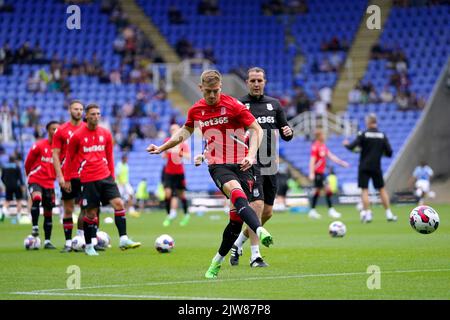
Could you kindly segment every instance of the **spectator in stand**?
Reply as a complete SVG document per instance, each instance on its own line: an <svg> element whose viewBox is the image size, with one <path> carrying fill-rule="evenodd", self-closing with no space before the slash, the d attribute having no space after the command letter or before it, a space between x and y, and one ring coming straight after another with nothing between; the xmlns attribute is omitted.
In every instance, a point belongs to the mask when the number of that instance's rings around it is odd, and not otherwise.
<svg viewBox="0 0 450 320"><path fill-rule="evenodd" d="M319 99L322 101L326 104L326 109L330 111L332 106L331 101L332 103L332 90L331 88L327 86L324 86L318 91Z"/></svg>
<svg viewBox="0 0 450 320"><path fill-rule="evenodd" d="M357 104L362 102L362 92L361 88L359 84L358 84L349 92L348 97L349 103L352 103Z"/></svg>
<svg viewBox="0 0 450 320"><path fill-rule="evenodd" d="M283 0L271 0L262 4L262 10L265 16L266 15L277 15L284 14L285 10Z"/></svg>
<svg viewBox="0 0 450 320"><path fill-rule="evenodd" d="M308 12L308 8L307 4L305 0L289 0L286 6L286 10L288 14L296 15L300 14L304 14Z"/></svg>
<svg viewBox="0 0 450 320"><path fill-rule="evenodd" d="M215 57L213 48L209 47L208 47L203 50L203 55L204 59L210 60L209 61L213 64L217 64L217 61Z"/></svg>
<svg viewBox="0 0 450 320"><path fill-rule="evenodd" d="M298 86L294 88L295 93L293 99L293 105L295 105L297 114L300 114L304 112L309 111L311 106L311 102L306 94L302 89L302 88Z"/></svg>
<svg viewBox="0 0 450 320"><path fill-rule="evenodd" d="M40 88L40 82L39 75L36 73L30 72L30 73L27 80L27 91L35 93L35 92L39 92Z"/></svg>
<svg viewBox="0 0 450 320"><path fill-rule="evenodd" d="M17 62L20 63L30 63L33 57L33 52L28 41L27 41L18 49L17 56Z"/></svg>
<svg viewBox="0 0 450 320"><path fill-rule="evenodd" d="M215 16L220 14L220 11L218 5L217 0L200 0L199 4L198 5L198 13L202 15L204 15Z"/></svg>
<svg viewBox="0 0 450 320"><path fill-rule="evenodd" d="M407 95L403 92L399 91L397 94L396 100L399 110L404 111L408 110L409 108L409 100Z"/></svg>
<svg viewBox="0 0 450 320"><path fill-rule="evenodd" d="M169 22L172 24L184 24L185 22L185 21L180 10L175 6L173 5L171 5L168 10Z"/></svg>
<svg viewBox="0 0 450 320"><path fill-rule="evenodd" d="M388 86L384 86L383 90L380 94L380 98L381 102L385 103L389 103L393 101L394 100L394 96L391 91L390 91Z"/></svg>

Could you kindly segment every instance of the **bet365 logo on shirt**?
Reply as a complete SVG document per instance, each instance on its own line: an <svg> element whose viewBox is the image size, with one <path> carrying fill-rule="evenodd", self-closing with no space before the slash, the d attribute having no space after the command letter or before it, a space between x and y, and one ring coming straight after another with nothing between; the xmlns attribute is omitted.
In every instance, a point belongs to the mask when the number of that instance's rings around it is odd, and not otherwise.
<svg viewBox="0 0 450 320"><path fill-rule="evenodd" d="M220 124L224 124L228 123L228 117L224 116L226 117L220 117L212 118L208 120L204 121L199 120L200 127L206 127Z"/></svg>
<svg viewBox="0 0 450 320"><path fill-rule="evenodd" d="M258 124L259 123L261 124L266 123L275 123L275 120L273 116L259 116L261 117L257 117Z"/></svg>

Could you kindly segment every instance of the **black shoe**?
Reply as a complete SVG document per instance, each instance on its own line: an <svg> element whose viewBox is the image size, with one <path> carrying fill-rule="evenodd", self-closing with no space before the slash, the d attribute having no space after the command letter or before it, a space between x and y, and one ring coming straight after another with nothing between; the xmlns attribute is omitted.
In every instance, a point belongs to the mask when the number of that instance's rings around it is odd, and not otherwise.
<svg viewBox="0 0 450 320"><path fill-rule="evenodd" d="M97 245L95 245L94 248L96 251L105 251L106 250L105 247Z"/></svg>
<svg viewBox="0 0 450 320"><path fill-rule="evenodd" d="M39 231L37 230L32 230L31 236L32 235L34 237L38 237L39 235Z"/></svg>
<svg viewBox="0 0 450 320"><path fill-rule="evenodd" d="M242 254L242 250L240 253L237 246L235 245L233 245L231 249L231 252L229 261L231 266L237 266L239 263L239 256L243 255Z"/></svg>
<svg viewBox="0 0 450 320"><path fill-rule="evenodd" d="M49 241L49 243L47 243L44 245L44 249L56 249L56 247L52 245Z"/></svg>
<svg viewBox="0 0 450 320"><path fill-rule="evenodd" d="M59 252L62 253L68 253L73 251L72 247L70 246L64 246L64 248Z"/></svg>
<svg viewBox="0 0 450 320"><path fill-rule="evenodd" d="M250 265L252 268L259 267L266 267L270 266L261 258L263 257L258 257L250 263Z"/></svg>

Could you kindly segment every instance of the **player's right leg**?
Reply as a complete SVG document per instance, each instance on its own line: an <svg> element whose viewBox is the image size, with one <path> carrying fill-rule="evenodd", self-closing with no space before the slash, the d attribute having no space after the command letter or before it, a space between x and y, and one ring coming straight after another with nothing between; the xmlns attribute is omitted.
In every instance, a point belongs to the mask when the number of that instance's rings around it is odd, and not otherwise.
<svg viewBox="0 0 450 320"><path fill-rule="evenodd" d="M259 247L259 239L257 235L250 229L246 226L245 230L241 232L231 248L230 258L229 261L232 266L237 266L239 263L239 258L242 254L242 249L243 245L246 241L246 240L250 238L250 240L252 251L252 255L256 259L258 255L260 258ZM264 200L255 200L250 203L250 205L257 215L260 222L264 206ZM250 260L253 261L254 259Z"/></svg>
<svg viewBox="0 0 450 320"><path fill-rule="evenodd" d="M315 208L316 208L317 201L320 195L321 188L315 187L313 191L313 196L311 200L311 206L310 210L308 214L308 217L312 219L320 219L321 217L321 215L317 212Z"/></svg>
<svg viewBox="0 0 450 320"><path fill-rule="evenodd" d="M188 210L188 204L186 196L186 193L184 189L177 189L176 191L178 199L181 201L184 214L184 216L182 220L180 222L180 226L186 226L188 223L190 219L190 214Z"/></svg>
<svg viewBox="0 0 450 320"><path fill-rule="evenodd" d="M98 217L97 216L97 210L94 206L94 208L86 208L86 210L85 215L83 219L84 225L84 234L86 246L85 249L85 253L90 256L97 256L98 254L94 247L94 245L92 242L92 238L95 233L95 227L98 222L97 221Z"/></svg>
<svg viewBox="0 0 450 320"><path fill-rule="evenodd" d="M223 191L230 196L231 202L233 204L242 220L247 224L252 231L256 233L259 239L264 246L269 247L273 242L272 236L270 234L266 229L262 227L261 223L255 211L251 207L248 201L248 199L240 184L238 180L231 180L223 185Z"/></svg>
<svg viewBox="0 0 450 320"><path fill-rule="evenodd" d="M363 204L363 210L361 210L360 214L360 218L361 222L365 223L369 223L372 222L372 213L369 206L370 206L369 201L369 192L368 188L362 188L361 193L361 200Z"/></svg>
<svg viewBox="0 0 450 320"><path fill-rule="evenodd" d="M360 219L362 223L370 223L372 220L372 213L370 209L369 196L369 192L368 188L369 182L371 175L367 172L359 169L358 174L358 187L361 188L361 200L363 208L360 212Z"/></svg>
<svg viewBox="0 0 450 320"><path fill-rule="evenodd" d="M168 187L168 184L170 179L166 173L165 178L165 182L164 180L165 186L164 190L165 194L165 206L167 215L164 221L163 222L163 226L166 227L170 225L172 221L176 218L177 214L176 209L174 203L175 199L172 196L172 192L173 194L172 188Z"/></svg>
<svg viewBox="0 0 450 320"><path fill-rule="evenodd" d="M40 207L42 200L42 196L43 188L37 184L33 184L35 183L29 185L29 191L31 195L31 199L32 203L31 206L32 228L32 236L35 237L39 236L39 228L38 223L40 212Z"/></svg>
<svg viewBox="0 0 450 320"><path fill-rule="evenodd" d="M385 209L386 218L388 222L393 222L397 221L397 216L395 216L392 212L390 208L390 200L389 196L384 187L384 182L383 175L381 170L378 170L374 172L372 176L373 182L374 187L379 190L380 197L383 205Z"/></svg>
<svg viewBox="0 0 450 320"><path fill-rule="evenodd" d="M379 192L381 200L386 212L386 218L388 222L393 222L397 221L398 218L392 212L390 208L390 201L389 196L387 192L384 187L383 187L379 189Z"/></svg>
<svg viewBox="0 0 450 320"><path fill-rule="evenodd" d="M63 190L61 190L63 194L62 199L64 212L63 219L63 227L65 240L65 244L64 247L61 251L61 253L73 252L72 251L72 241L73 219L73 214L75 206L75 200L73 199L65 199Z"/></svg>
<svg viewBox="0 0 450 320"><path fill-rule="evenodd" d="M51 242L51 237L53 225L52 220L53 215L52 212L55 205L55 192L53 188L49 189L43 189L42 196L42 201L44 220L44 235L45 233L44 249L57 249Z"/></svg>
<svg viewBox="0 0 450 320"><path fill-rule="evenodd" d="M217 278L219 272L222 264L225 258L242 229L243 222L241 218L237 213L233 205L230 205L230 219L228 224L224 230L223 235L222 241L218 251L212 260L210 266L206 272L205 275L206 278L211 279Z"/></svg>

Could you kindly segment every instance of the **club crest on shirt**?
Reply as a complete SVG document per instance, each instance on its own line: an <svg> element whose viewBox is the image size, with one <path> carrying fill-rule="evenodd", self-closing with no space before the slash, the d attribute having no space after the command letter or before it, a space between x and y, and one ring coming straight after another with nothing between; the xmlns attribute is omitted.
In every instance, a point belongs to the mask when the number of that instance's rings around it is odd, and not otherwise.
<svg viewBox="0 0 450 320"><path fill-rule="evenodd" d="M250 109L250 103L245 103L245 106L248 108L246 109Z"/></svg>
<svg viewBox="0 0 450 320"><path fill-rule="evenodd" d="M205 113L205 110L202 110L201 113L203 117Z"/></svg>
<svg viewBox="0 0 450 320"><path fill-rule="evenodd" d="M86 143L88 142L88 138L85 137L84 140Z"/></svg>
<svg viewBox="0 0 450 320"><path fill-rule="evenodd" d="M266 103L267 109L267 110L272 111L273 109L273 108L272 104L268 103L267 105Z"/></svg>
<svg viewBox="0 0 450 320"><path fill-rule="evenodd" d="M100 142L103 142L104 141L104 137L102 136L100 136L99 139Z"/></svg>
<svg viewBox="0 0 450 320"><path fill-rule="evenodd" d="M220 114L223 115L227 114L226 113L226 109L227 108L223 107L222 106Z"/></svg>

